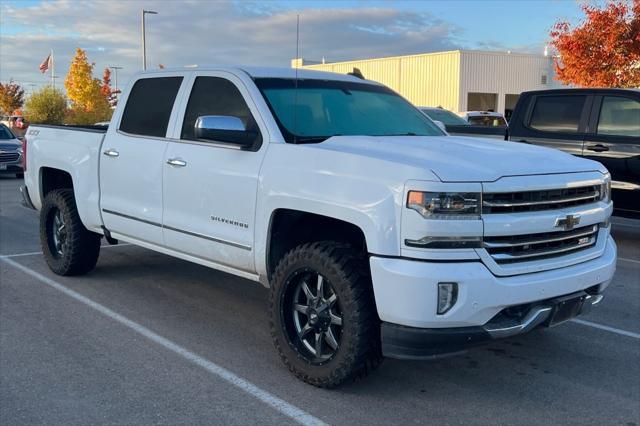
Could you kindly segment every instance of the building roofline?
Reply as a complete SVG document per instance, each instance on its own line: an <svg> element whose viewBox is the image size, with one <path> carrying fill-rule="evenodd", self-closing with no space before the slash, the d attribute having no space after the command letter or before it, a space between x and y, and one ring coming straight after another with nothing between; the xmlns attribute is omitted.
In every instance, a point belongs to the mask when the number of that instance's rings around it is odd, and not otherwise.
<svg viewBox="0 0 640 426"><path fill-rule="evenodd" d="M518 53L503 51L487 51L481 50L457 49L456 50L452 50L404 55L386 56L373 58L357 59L346 60L344 61L328 62L317 64L304 65L304 58L297 58L299 59L303 59L303 63L302 67L314 67L318 66L346 64L356 62L370 62L406 58L433 56L457 53L462 54L479 54L527 57L546 57L542 54L528 53ZM551 56L546 56L547 58L551 58Z"/></svg>
<svg viewBox="0 0 640 426"><path fill-rule="evenodd" d="M303 65L303 67L307 67L327 65L331 65L348 63L353 62L369 62L374 61L394 59L414 57L427 56L432 56L462 52L461 50L452 50L448 51L430 52L423 53L404 55L400 55L381 57L361 59L355 59L343 61L331 62L326 62L323 64L319 64Z"/></svg>

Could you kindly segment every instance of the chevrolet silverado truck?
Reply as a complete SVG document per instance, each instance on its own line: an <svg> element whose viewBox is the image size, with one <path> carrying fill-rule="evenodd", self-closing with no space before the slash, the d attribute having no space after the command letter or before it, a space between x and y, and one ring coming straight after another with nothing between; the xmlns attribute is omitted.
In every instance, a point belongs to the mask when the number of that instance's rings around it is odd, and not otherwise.
<svg viewBox="0 0 640 426"><path fill-rule="evenodd" d="M39 211L42 249L51 271L61 275L86 274L96 266L103 237L109 243L126 242L262 283L269 288L270 329L274 344L287 368L301 380L323 388L367 374L385 357L427 359L458 353L473 345L525 333L535 328L556 325L584 313L601 301L616 267L616 246L610 235L610 176L602 164L554 150L523 144L449 136L414 106L383 85L352 76L292 69L194 67L141 73L134 76L107 129L31 125L25 145L25 186L21 188L24 204Z"/></svg>

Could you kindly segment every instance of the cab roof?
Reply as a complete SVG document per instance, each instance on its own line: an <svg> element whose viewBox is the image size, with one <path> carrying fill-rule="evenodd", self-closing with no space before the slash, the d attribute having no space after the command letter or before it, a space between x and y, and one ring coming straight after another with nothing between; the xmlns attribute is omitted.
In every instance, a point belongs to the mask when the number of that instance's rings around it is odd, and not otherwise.
<svg viewBox="0 0 640 426"><path fill-rule="evenodd" d="M272 67L238 66L191 65L183 67L169 68L158 70L151 70L140 72L139 75L150 74L157 74L166 72L189 71L225 71L237 73L238 71L243 72L254 78L281 78L292 79L296 78L296 68ZM379 83L369 80L364 80L351 75L297 68L297 79L307 79L341 81L347 81L357 83L365 83L379 85Z"/></svg>

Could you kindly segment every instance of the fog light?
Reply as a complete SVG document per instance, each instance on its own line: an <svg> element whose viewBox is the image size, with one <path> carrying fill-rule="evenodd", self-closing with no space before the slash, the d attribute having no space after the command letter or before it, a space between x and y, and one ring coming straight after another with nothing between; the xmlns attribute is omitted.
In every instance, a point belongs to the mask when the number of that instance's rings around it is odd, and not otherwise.
<svg viewBox="0 0 640 426"><path fill-rule="evenodd" d="M458 283L438 283L438 316L446 313L455 305L458 298Z"/></svg>

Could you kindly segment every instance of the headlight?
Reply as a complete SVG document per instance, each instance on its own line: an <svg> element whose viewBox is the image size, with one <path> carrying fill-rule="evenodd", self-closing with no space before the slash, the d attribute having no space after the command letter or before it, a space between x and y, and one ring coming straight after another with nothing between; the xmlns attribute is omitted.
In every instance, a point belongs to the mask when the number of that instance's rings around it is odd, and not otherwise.
<svg viewBox="0 0 640 426"><path fill-rule="evenodd" d="M465 219L478 219L480 215L480 210L481 194L477 193L430 192L412 191L408 192L407 207L416 211L426 218L433 219L452 219L456 220Z"/></svg>
<svg viewBox="0 0 640 426"><path fill-rule="evenodd" d="M607 203L611 201L611 179L610 175L605 176L605 181L601 186L601 200L607 202Z"/></svg>

